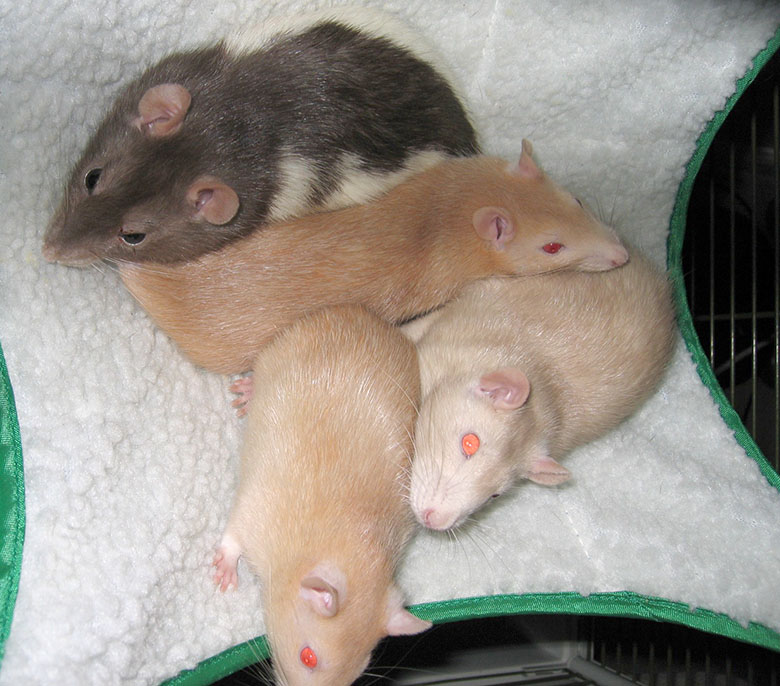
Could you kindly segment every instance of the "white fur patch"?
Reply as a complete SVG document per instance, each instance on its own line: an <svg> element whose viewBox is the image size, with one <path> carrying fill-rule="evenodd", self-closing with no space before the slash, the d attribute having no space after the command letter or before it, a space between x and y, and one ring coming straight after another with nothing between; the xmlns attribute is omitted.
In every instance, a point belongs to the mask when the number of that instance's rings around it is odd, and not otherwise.
<svg viewBox="0 0 780 686"><path fill-rule="evenodd" d="M426 41L412 29L393 15L373 8L348 6L323 9L293 17L274 17L263 23L242 29L227 38L225 43L227 50L238 55L256 50L270 42L273 38L282 34L295 35L301 34L316 24L331 20L360 29L363 33L376 38L386 38L399 47L405 48L422 60L431 64L446 77L450 77L443 61Z"/></svg>
<svg viewBox="0 0 780 686"><path fill-rule="evenodd" d="M345 153L341 158L338 170L340 175L343 179L339 187L329 196L324 204L324 209L331 210L356 204L363 203L385 192L415 174L419 173L436 164L446 157L443 152L437 151L423 151L412 155L400 169L392 172L368 172L360 168L361 160L355 154Z"/></svg>
<svg viewBox="0 0 780 686"><path fill-rule="evenodd" d="M361 157L345 152L337 165L337 173L342 180L338 187L317 209L329 211L367 202L402 182L414 174L419 173L443 160L445 156L441 151L423 151L410 156L402 167L392 172L369 172L361 168ZM280 186L269 212L269 221L279 221L309 213L312 208L311 199L317 176L317 171L313 164L289 150L282 155L279 168Z"/></svg>
<svg viewBox="0 0 780 686"><path fill-rule="evenodd" d="M279 169L280 177L280 186L269 212L268 218L272 221L279 221L304 214L311 208L311 195L317 173L312 164L308 162L299 155L290 152L282 153Z"/></svg>

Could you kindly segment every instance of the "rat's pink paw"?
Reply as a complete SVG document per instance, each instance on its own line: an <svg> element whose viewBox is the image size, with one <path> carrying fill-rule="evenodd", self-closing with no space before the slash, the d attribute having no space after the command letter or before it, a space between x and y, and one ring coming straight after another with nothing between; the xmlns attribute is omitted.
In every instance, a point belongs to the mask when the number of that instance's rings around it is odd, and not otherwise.
<svg viewBox="0 0 780 686"><path fill-rule="evenodd" d="M230 387L230 391L239 396L232 402L232 406L236 409L236 413L239 418L247 414L247 406L253 395L254 386L253 375L238 378Z"/></svg>
<svg viewBox="0 0 780 686"><path fill-rule="evenodd" d="M240 549L234 539L228 535L225 535L220 546L215 554L212 565L216 568L213 579L215 584L221 592L236 588L238 585L237 563L240 556Z"/></svg>

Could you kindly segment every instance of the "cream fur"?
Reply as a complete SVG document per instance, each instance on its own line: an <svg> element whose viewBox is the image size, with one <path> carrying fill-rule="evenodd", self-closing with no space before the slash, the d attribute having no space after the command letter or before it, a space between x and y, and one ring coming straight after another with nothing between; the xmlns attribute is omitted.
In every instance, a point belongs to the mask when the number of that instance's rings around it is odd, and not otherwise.
<svg viewBox="0 0 780 686"><path fill-rule="evenodd" d="M661 382L673 350L675 317L666 279L636 250L628 264L603 274L560 273L507 280L486 280L468 287L454 302L444 307L421 336L419 323L411 331L418 339L423 389L423 401L415 435L416 454L412 475L411 500L417 519L435 529L455 528L490 498L502 494L522 477L553 484L565 479L565 471L554 463L574 448L600 436L631 415ZM505 409L481 391L481 378L505 367L530 380L530 397ZM468 457L459 448L462 435L473 431L482 442L476 453Z"/></svg>
<svg viewBox="0 0 780 686"><path fill-rule="evenodd" d="M226 533L227 541L236 540L262 583L264 612L278 674L284 684L349 684L361 673L377 640L395 630L398 615L407 616L392 577L412 530L412 518L406 501L413 426L419 397L419 377L415 349L398 330L360 307L338 307L319 311L299 320L261 350L254 368L260 386L251 400L242 451L240 479ZM317 578L330 596L326 608L302 581ZM309 647L319 659L316 668L309 670L299 659L302 648ZM421 630L429 624L410 619L406 624Z"/></svg>

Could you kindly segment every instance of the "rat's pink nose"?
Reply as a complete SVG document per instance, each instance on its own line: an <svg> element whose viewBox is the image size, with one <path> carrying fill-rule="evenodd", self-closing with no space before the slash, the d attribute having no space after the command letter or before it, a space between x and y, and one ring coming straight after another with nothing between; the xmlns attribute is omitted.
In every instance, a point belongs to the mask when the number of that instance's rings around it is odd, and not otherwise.
<svg viewBox="0 0 780 686"><path fill-rule="evenodd" d="M435 508L427 508L421 512L421 520L425 527L435 530L441 531L447 529L450 524L447 514L436 510Z"/></svg>
<svg viewBox="0 0 780 686"><path fill-rule="evenodd" d="M625 247L621 245L615 248L611 261L612 265L616 267L621 266L628 262L629 258L629 254Z"/></svg>

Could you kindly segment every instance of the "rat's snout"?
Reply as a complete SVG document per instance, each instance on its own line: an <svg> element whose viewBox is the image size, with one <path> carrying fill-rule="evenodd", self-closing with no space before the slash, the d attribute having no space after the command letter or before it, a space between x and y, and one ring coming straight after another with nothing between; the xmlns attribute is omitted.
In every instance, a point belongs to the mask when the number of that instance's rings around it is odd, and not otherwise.
<svg viewBox="0 0 780 686"><path fill-rule="evenodd" d="M53 245L46 242L43 244L42 251L43 257L49 262L56 262L58 258L57 252Z"/></svg>
<svg viewBox="0 0 780 686"><path fill-rule="evenodd" d="M95 261L95 257L76 254L71 254L66 250L56 244L55 242L45 241L42 248L42 254L45 260L51 263L58 263L65 266L82 267L88 266Z"/></svg>
<svg viewBox="0 0 780 686"><path fill-rule="evenodd" d="M463 486L461 480L453 478L442 470L441 465L431 466L432 460L420 459L419 453L413 464L409 499L414 516L423 527L434 530L443 531L450 529L458 524L461 513L458 503Z"/></svg>
<svg viewBox="0 0 780 686"><path fill-rule="evenodd" d="M587 256L579 263L579 269L587 271L606 271L623 265L627 263L629 259L629 254L627 250L619 241L615 240L604 244L598 250Z"/></svg>
<svg viewBox="0 0 780 686"><path fill-rule="evenodd" d="M448 521L449 519L446 514L436 510L435 508L429 507L424 510L420 515L421 523L427 528L435 530L446 530L451 526L451 522Z"/></svg>
<svg viewBox="0 0 780 686"><path fill-rule="evenodd" d="M623 245L619 244L614 247L611 256L607 256L611 263L612 267L616 267L621 266L627 263L629 259L629 254L626 248Z"/></svg>
<svg viewBox="0 0 780 686"><path fill-rule="evenodd" d="M420 524L429 529L439 531L445 531L454 528L459 522L461 514L457 509L453 509L444 502L440 503L434 503L429 500L421 506L413 507L415 515Z"/></svg>

